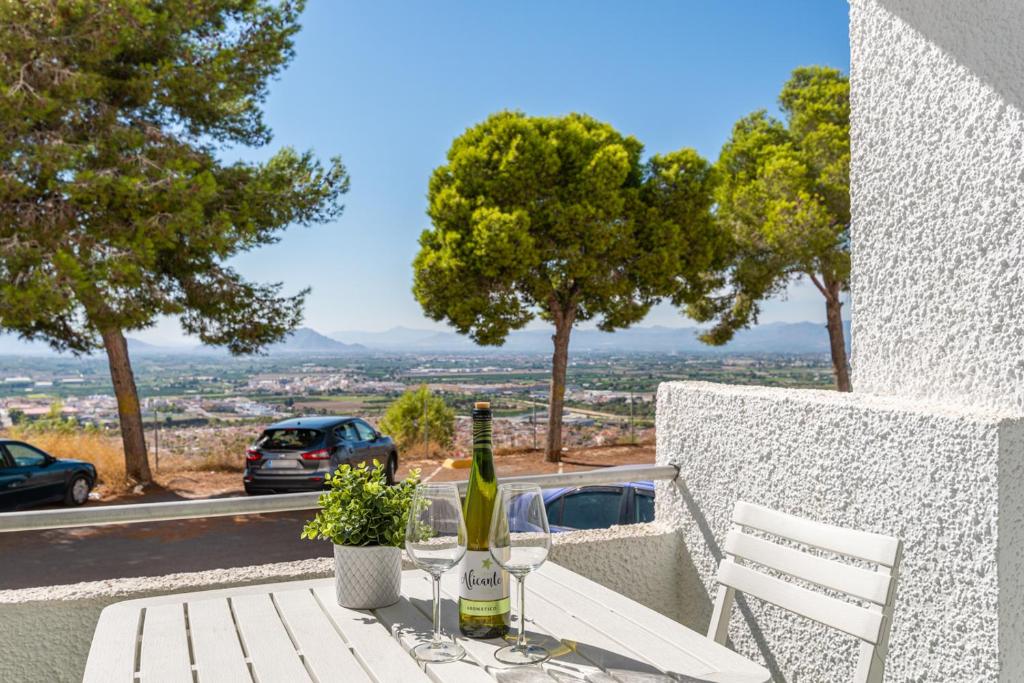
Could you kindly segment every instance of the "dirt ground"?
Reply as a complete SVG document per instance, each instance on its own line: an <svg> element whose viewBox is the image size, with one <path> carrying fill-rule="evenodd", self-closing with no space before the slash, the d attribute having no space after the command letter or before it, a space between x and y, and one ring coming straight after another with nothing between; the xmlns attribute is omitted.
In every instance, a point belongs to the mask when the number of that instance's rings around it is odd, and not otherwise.
<svg viewBox="0 0 1024 683"><path fill-rule="evenodd" d="M653 443L572 449L565 451L561 464L545 462L542 451L529 449L501 450L494 456L498 477L526 474L555 473L561 471L571 472L627 464L652 464L655 458L655 448ZM205 498L215 498L243 495L242 476L240 472L206 471L180 471L169 473L155 473L155 484L138 493L116 493L104 488L98 489L99 498L89 504L122 504ZM455 481L468 479L469 469L444 469L441 458L406 460L400 458L399 476L404 477L414 468L420 468L422 479L433 481Z"/></svg>
<svg viewBox="0 0 1024 683"><path fill-rule="evenodd" d="M90 495L89 506L100 504L129 504L159 502L187 499L216 498L243 495L242 472L208 471L179 471L171 473L154 473L154 483L141 490L119 490L101 483Z"/></svg>

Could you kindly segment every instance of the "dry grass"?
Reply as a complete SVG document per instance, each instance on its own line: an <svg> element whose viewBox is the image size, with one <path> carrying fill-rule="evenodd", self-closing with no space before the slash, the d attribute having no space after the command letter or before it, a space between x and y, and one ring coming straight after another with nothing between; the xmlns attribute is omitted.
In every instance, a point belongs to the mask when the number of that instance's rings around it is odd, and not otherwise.
<svg viewBox="0 0 1024 683"><path fill-rule="evenodd" d="M97 468L99 488L103 492L118 494L131 490L135 485L126 478L123 444L119 435L86 430L45 430L14 427L5 431L2 436L27 442L59 458L73 458L93 463ZM232 434L214 434L203 440L202 446L189 453L171 452L161 443L159 472L161 476L187 472L240 472L244 469L245 437ZM155 466L153 445L149 444L149 456L151 468Z"/></svg>
<svg viewBox="0 0 1024 683"><path fill-rule="evenodd" d="M5 436L27 442L59 458L72 458L86 461L96 465L99 482L112 489L121 489L127 486L122 443L119 437L96 432L80 430L70 431L46 431L22 429L16 427L6 431Z"/></svg>
<svg viewBox="0 0 1024 683"><path fill-rule="evenodd" d="M238 452L213 451L199 456L184 456L177 454L166 455L161 451L159 470L161 474L180 472L242 472L244 468L244 456L240 456ZM150 456L151 464L155 467L152 452Z"/></svg>
<svg viewBox="0 0 1024 683"><path fill-rule="evenodd" d="M161 432L159 449L160 459L160 472L193 471L237 472L244 470L245 452L252 440L252 428L215 428L207 427L199 429L184 429ZM151 440L147 439L149 448L151 465L155 459L156 450Z"/></svg>

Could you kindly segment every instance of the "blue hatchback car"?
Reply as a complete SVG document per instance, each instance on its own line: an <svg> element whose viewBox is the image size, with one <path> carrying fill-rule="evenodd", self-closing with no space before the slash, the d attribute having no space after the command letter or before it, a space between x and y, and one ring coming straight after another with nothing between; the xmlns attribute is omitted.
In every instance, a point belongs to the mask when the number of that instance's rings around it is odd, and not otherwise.
<svg viewBox="0 0 1024 683"><path fill-rule="evenodd" d="M62 502L67 505L83 505L88 499L88 495L97 478L97 471L91 463L73 459L58 459L24 442L0 438L0 511L8 511L47 503Z"/></svg>
<svg viewBox="0 0 1024 683"><path fill-rule="evenodd" d="M654 501L655 491L653 482L627 483L551 489L544 490L544 499L550 527L553 532L588 529L601 529L616 525L650 522L654 520Z"/></svg>

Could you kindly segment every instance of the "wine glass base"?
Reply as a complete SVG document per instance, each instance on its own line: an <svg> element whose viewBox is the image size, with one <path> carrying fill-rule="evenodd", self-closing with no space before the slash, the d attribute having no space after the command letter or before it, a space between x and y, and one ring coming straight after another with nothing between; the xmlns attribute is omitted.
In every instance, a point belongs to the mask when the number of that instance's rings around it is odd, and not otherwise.
<svg viewBox="0 0 1024 683"><path fill-rule="evenodd" d="M542 663L550 658L550 654L548 650L538 645L528 644L522 648L512 645L498 649L494 654L495 658L500 662L512 665L524 665Z"/></svg>
<svg viewBox="0 0 1024 683"><path fill-rule="evenodd" d="M466 653L463 647L456 642L450 641L443 641L440 643L428 642L420 644L413 648L412 653L417 660L425 662L439 663L456 661L465 657Z"/></svg>

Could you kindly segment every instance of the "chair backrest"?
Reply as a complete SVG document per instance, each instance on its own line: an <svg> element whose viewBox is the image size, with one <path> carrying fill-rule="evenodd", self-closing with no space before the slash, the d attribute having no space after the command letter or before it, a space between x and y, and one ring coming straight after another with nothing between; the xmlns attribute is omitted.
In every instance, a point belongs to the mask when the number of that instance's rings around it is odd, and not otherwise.
<svg viewBox="0 0 1024 683"><path fill-rule="evenodd" d="M735 507L732 518L733 526L725 539L724 554L717 576L719 586L708 636L721 644L726 643L730 613L736 590L859 638L862 643L855 678L856 683L876 683L882 681L895 597L898 569L902 554L902 542L894 537L822 524L741 501ZM797 548L794 544L869 563L873 570ZM843 599L789 582L772 574L780 574L849 596ZM784 545L767 540L766 535L786 540L790 544Z"/></svg>

